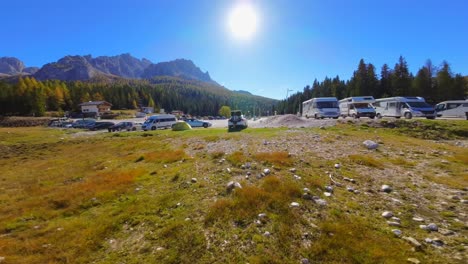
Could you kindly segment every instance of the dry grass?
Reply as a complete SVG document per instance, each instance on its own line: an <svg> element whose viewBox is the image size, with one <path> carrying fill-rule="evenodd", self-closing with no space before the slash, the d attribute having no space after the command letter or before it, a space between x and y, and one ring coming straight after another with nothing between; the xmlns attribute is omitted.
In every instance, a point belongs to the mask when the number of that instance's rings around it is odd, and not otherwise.
<svg viewBox="0 0 468 264"><path fill-rule="evenodd" d="M279 152L264 152L256 153L254 156L255 159L261 162L278 166L290 166L294 163L291 157L288 152L281 151Z"/></svg>
<svg viewBox="0 0 468 264"><path fill-rule="evenodd" d="M180 161L186 157L184 150L167 150L163 151L157 151L148 153L144 155L146 161L150 162L165 163L171 163L175 162Z"/></svg>
<svg viewBox="0 0 468 264"><path fill-rule="evenodd" d="M380 161L368 155L363 155L357 154L355 155L349 155L348 158L353 162L360 165L382 169L384 168L384 164Z"/></svg>
<svg viewBox="0 0 468 264"><path fill-rule="evenodd" d="M230 154L231 155L226 156L226 160L228 161L235 166L241 166L241 165L246 163L249 160L247 156L241 151L236 151Z"/></svg>

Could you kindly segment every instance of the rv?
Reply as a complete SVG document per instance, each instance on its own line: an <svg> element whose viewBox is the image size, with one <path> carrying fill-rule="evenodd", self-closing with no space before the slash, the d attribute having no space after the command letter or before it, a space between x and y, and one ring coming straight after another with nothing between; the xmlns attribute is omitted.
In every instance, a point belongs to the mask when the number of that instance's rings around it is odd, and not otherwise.
<svg viewBox="0 0 468 264"><path fill-rule="evenodd" d="M334 97L321 97L319 98L313 98L302 103L302 116L308 118L312 117L316 119L321 118L332 118L336 119L339 117L340 113L338 105L338 100Z"/></svg>
<svg viewBox="0 0 468 264"><path fill-rule="evenodd" d="M392 97L388 98L376 99L373 105L375 109L377 118L381 118L385 116L393 117L397 118L404 117L407 119L411 119L413 117L425 117L428 119L435 119L436 115L435 108L425 102L424 98L420 97Z"/></svg>
<svg viewBox="0 0 468 264"><path fill-rule="evenodd" d="M437 117L447 117L464 118L468 120L468 100L454 100L452 101L445 101L440 103L436 105L435 109L437 113Z"/></svg>
<svg viewBox="0 0 468 264"><path fill-rule="evenodd" d="M372 105L375 101L372 96L365 96L363 97L351 97L343 99L339 101L340 114L344 118L348 116L355 118L365 117L374 118L376 114L375 110Z"/></svg>
<svg viewBox="0 0 468 264"><path fill-rule="evenodd" d="M176 118L174 115L166 114L162 114L158 115L155 115L151 116L143 123L142 128L145 131L150 130L154 130L162 128L171 128L171 127L175 122L176 124Z"/></svg>

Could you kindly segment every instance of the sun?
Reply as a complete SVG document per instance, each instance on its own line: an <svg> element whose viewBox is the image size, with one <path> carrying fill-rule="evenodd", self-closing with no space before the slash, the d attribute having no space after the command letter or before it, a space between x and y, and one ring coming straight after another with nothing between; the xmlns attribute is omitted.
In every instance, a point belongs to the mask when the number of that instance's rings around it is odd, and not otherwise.
<svg viewBox="0 0 468 264"><path fill-rule="evenodd" d="M250 4L246 2L243 2L236 5L231 11L228 18L228 24L231 34L237 39L244 40L248 40L252 38L255 34L257 30L258 24L258 18L257 13L254 7Z"/></svg>

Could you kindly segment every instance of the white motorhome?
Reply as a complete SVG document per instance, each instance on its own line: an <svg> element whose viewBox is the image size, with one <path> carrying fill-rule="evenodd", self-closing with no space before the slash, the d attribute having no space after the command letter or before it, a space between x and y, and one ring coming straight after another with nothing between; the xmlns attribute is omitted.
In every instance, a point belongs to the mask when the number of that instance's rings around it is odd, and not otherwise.
<svg viewBox="0 0 468 264"><path fill-rule="evenodd" d="M318 98L313 98L302 103L302 116L308 118L312 117L316 119L321 118L333 118L337 119L340 114L337 98L333 97L320 97Z"/></svg>
<svg viewBox="0 0 468 264"><path fill-rule="evenodd" d="M407 119L411 119L413 117L425 117L428 119L435 119L436 115L435 108L425 102L424 98L420 97L392 97L388 98L376 99L373 105L375 109L377 118L381 118L385 116L393 117L397 118L404 117Z"/></svg>
<svg viewBox="0 0 468 264"><path fill-rule="evenodd" d="M445 101L440 103L436 105L435 109L437 113L437 117L447 117L462 118L466 118L468 121L468 100L454 100L450 101Z"/></svg>
<svg viewBox="0 0 468 264"><path fill-rule="evenodd" d="M339 101L340 114L344 118L348 116L355 118L365 117L374 118L376 114L374 107L372 105L376 100L371 96L364 96L362 97L350 97L343 99Z"/></svg>
<svg viewBox="0 0 468 264"><path fill-rule="evenodd" d="M171 128L171 127L175 122L176 124L176 118L174 115L166 114L161 114L159 115L155 115L151 116L143 123L142 128L142 129L146 131L149 130L154 130L164 128Z"/></svg>

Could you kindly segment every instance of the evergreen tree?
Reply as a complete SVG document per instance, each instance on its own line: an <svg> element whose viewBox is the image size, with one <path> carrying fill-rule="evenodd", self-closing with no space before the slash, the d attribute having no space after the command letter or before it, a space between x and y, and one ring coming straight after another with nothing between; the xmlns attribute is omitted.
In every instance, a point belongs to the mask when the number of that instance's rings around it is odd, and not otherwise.
<svg viewBox="0 0 468 264"><path fill-rule="evenodd" d="M392 84L393 95L396 96L404 96L408 95L411 86L412 80L411 76L409 72L407 63L405 59L401 56L400 55L398 63L395 64L394 70L392 76L392 80L391 84Z"/></svg>

